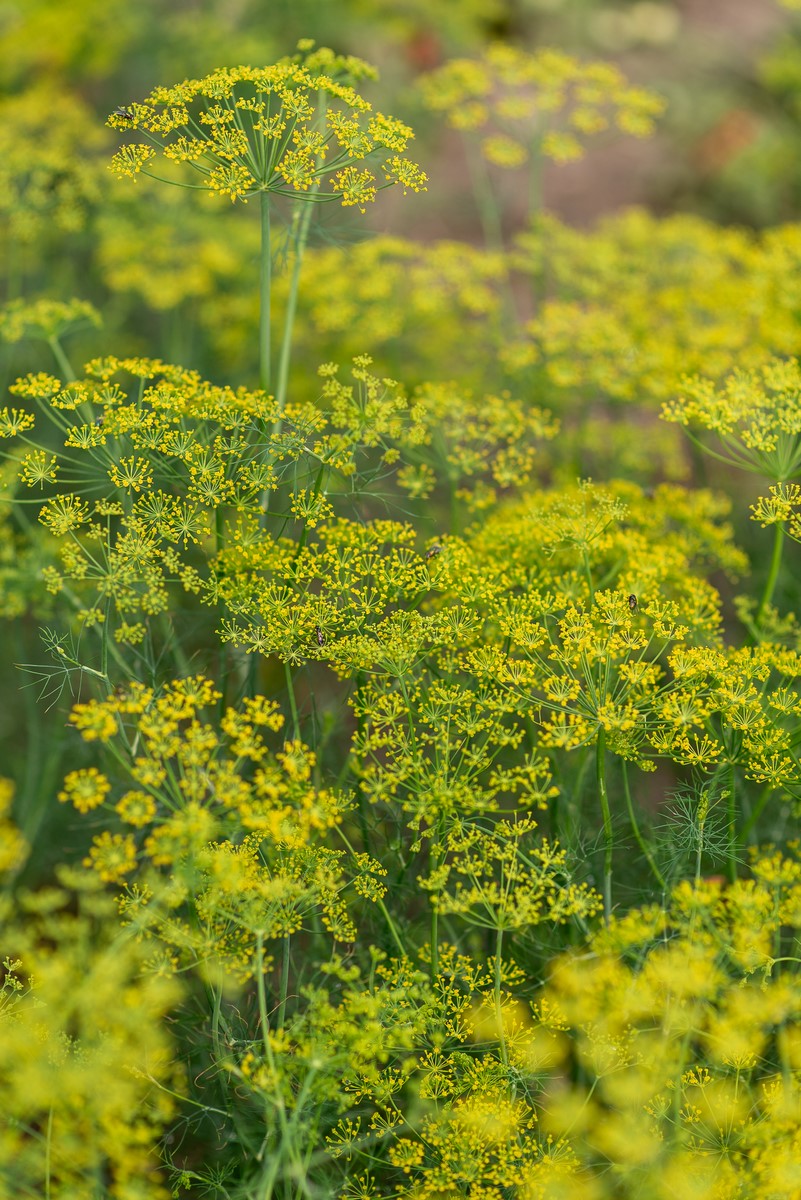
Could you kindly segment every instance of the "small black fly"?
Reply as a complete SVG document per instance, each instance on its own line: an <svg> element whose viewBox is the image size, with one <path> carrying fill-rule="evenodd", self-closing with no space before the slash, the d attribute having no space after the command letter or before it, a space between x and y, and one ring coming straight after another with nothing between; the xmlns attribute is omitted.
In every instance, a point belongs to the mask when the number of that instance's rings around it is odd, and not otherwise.
<svg viewBox="0 0 801 1200"><path fill-rule="evenodd" d="M628 605L631 611L636 611L638 604L637 596L631 593L628 597Z"/></svg>
<svg viewBox="0 0 801 1200"><path fill-rule="evenodd" d="M323 631L319 625L315 627L315 634L318 645L321 647L325 645L325 637Z"/></svg>
<svg viewBox="0 0 801 1200"><path fill-rule="evenodd" d="M121 119L128 121L133 121L134 117L134 113L130 109L122 107L117 107L112 115Z"/></svg>
<svg viewBox="0 0 801 1200"><path fill-rule="evenodd" d="M424 559L427 561L439 555L442 551L442 547L438 544L433 544L428 550L425 554Z"/></svg>

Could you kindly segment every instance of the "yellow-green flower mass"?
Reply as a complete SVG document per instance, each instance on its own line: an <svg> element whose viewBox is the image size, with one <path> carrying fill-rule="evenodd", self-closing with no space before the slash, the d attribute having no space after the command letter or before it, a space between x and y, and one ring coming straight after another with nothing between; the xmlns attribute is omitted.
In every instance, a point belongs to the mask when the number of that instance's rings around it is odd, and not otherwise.
<svg viewBox="0 0 801 1200"><path fill-rule="evenodd" d="M157 88L142 101L118 108L107 120L112 128L145 136L145 141L126 143L115 155L110 166L116 175L136 179L140 172L157 175L169 163L186 165L201 182L196 185L243 202L261 192L320 201L338 200L344 207L356 206L363 212L380 190L398 183L404 191L425 191L427 177L417 164L403 157L414 132L399 119L376 112L353 85L375 74L364 62L322 50L296 56L268 68L239 67L216 71L205 78Z"/></svg>
<svg viewBox="0 0 801 1200"><path fill-rule="evenodd" d="M680 144L681 103L647 153L674 155L686 212L668 212L670 199L589 222L602 206L604 154L632 155L683 82L659 74L671 27L691 47L691 17L666 4L582 5L596 43L640 31L616 64L579 59L565 31L572 6L473 1L443 7L350 0L320 8L320 36L371 47L387 82L364 62L305 42L275 61L296 6L276 6L268 28L249 3L158 15L150 4L37 0L0 23L0 333L9 393L0 399L0 644L21 674L2 695L0 809L0 1196L117 1200L785 1200L801 1198L801 859L801 601L796 558L801 535L801 229L768 214L791 211L800 54L790 36L758 72L781 95L781 130L765 105L753 127L734 83L697 111L729 114L690 151ZM381 192L427 189L412 237L351 226L341 207L367 211ZM570 201L588 217L579 229L557 214ZM782 204L768 180L767 160L782 166ZM742 228L721 225L721 213L744 211Z"/></svg>
<svg viewBox="0 0 801 1200"><path fill-rule="evenodd" d="M490 163L509 170L522 166L534 151L560 163L582 158L585 140L612 128L641 138L650 135L665 106L664 100L652 91L632 86L618 68L607 62L583 62L560 51L546 47L533 53L499 42L489 46L480 59L453 59L421 78L422 99L431 110L445 114L451 127L468 134L481 133L481 155Z"/></svg>

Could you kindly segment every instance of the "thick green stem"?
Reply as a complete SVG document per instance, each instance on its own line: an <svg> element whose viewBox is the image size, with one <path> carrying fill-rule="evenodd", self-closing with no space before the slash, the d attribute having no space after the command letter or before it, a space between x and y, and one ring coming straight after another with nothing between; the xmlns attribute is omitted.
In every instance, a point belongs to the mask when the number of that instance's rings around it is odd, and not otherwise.
<svg viewBox="0 0 801 1200"><path fill-rule="evenodd" d="M603 819L604 843L605 844L603 885L604 919L608 925L611 916L612 906L611 899L612 877L613 833L606 781L605 740L605 730L600 726L596 746L596 778Z"/></svg>
<svg viewBox="0 0 801 1200"><path fill-rule="evenodd" d="M666 889L666 882L655 861L648 845L643 836L638 823L631 794L626 763L622 763L622 771L624 794L631 825L636 840L655 878L662 889Z"/></svg>
<svg viewBox="0 0 801 1200"><path fill-rule="evenodd" d="M261 234L260 277L259 353L260 365L260 386L269 393L271 381L271 304L272 258L270 215L270 197L268 192L262 190L260 198Z"/></svg>
<svg viewBox="0 0 801 1200"><path fill-rule="evenodd" d="M257 995L261 1032L266 1061L272 1074L278 1079L275 1069L275 1061L270 1038L270 1031L264 980L264 935L260 930L256 936L256 953L255 960ZM271 1097L265 1089L263 1096L265 1130L264 1141L258 1157L262 1158L269 1138L272 1120L277 1110L281 1130L285 1143L289 1144L290 1134L285 1107L282 1096ZM273 1193L273 1184L277 1176L281 1161L281 1155L271 1154L265 1158L265 1167L259 1185L259 1200L269 1200Z"/></svg>
<svg viewBox="0 0 801 1200"><path fill-rule="evenodd" d="M784 543L784 529L782 523L777 523L774 532L774 542L768 576L755 617L755 623L758 627L767 606L771 603L781 566Z"/></svg>

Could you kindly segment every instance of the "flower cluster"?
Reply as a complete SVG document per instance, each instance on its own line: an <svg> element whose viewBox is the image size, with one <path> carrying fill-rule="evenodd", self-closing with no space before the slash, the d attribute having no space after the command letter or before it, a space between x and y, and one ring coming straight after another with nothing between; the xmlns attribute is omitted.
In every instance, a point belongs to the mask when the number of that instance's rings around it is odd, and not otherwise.
<svg viewBox="0 0 801 1200"><path fill-rule="evenodd" d="M372 73L365 63L353 58L343 59L319 49L262 69L244 66L216 71L205 78L157 88L142 102L120 107L111 115L107 124L119 130L144 133L147 141L127 143L112 159L112 170L119 176L135 179L142 172L149 174L160 156L169 163L189 165L210 191L244 201L260 192L338 202L361 209L376 198L377 190L395 184L412 191L425 190L426 176L416 164L403 156L413 131L400 120L375 111L346 78L357 82ZM365 164L376 162L379 177Z"/></svg>
<svg viewBox="0 0 801 1200"><path fill-rule="evenodd" d="M446 114L452 127L466 132L481 131L481 155L496 166L515 169L526 161L534 144L542 155L563 163L583 156L583 140L615 125L621 131L643 137L651 134L655 118L663 111L664 103L655 93L631 86L618 69L607 62L583 63L557 50L544 49L531 53L500 43L491 45L479 60L453 59L423 78L421 85L427 107Z"/></svg>
<svg viewBox="0 0 801 1200"><path fill-rule="evenodd" d="M345 250L311 223L318 203L366 209L383 187L424 190L426 175L405 157L413 131L361 95L372 68L306 42L271 66L222 68L121 105L107 121L127 141L114 157L113 210L96 216L98 130L75 166L87 114L67 92L66 76L90 27L78 11L59 51L66 96L34 86L2 100L8 295L0 325L15 380L0 408L0 614L42 617L46 664L29 662L30 619L0 635L36 687L2 710L2 734L28 724L17 830L10 784L0 780L0 911L6 939L0 971L0 1180L15 1195L141 1200L169 1195L350 1200L613 1200L800 1196L801 1096L801 860L791 834L801 808L801 628L794 574L781 566L801 536L800 230L725 231L697 218L624 214L582 233L537 212L539 159L571 160L605 129L647 135L663 105L611 65L499 44L431 71L421 84L426 103L465 135L487 246L381 237ZM769 477L750 514L775 534L767 563L744 504L710 490L694 448ZM530 157L530 225L507 245L493 167L520 167ZM70 232L86 297L115 292L104 346L97 309L71 294L45 255L59 230ZM122 16L141 28L141 7L106 0L110 61L119 61ZM750 535L762 597L731 594L752 569L734 536L736 523ZM454 32L491 14L471 0L443 19ZM203 24L175 60L173 79L195 69ZM88 330L90 362L76 370L67 339ZM258 229L219 196L259 202ZM128 324L140 300L158 320Z"/></svg>
<svg viewBox="0 0 801 1200"><path fill-rule="evenodd" d="M726 379L722 388L717 388L712 380L699 377L686 381L682 395L664 406L663 418L692 428L700 428L715 434L721 448L710 451L733 465L765 475L780 482L786 482L801 473L801 368L797 360L773 359L756 370L735 372Z"/></svg>

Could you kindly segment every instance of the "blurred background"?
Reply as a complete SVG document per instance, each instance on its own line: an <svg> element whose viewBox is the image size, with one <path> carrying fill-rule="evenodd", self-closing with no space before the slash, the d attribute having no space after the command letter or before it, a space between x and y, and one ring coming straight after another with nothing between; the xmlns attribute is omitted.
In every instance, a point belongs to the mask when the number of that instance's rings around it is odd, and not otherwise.
<svg viewBox="0 0 801 1200"><path fill-rule="evenodd" d="M102 311L105 331L125 331L125 347L194 363L213 375L215 363L230 381L241 347L221 330L214 331L214 360L206 362L194 327L219 323L205 309L208 299L230 293L235 313L255 276L257 230L241 206L209 224L209 207L181 190L115 181L106 167L120 137L104 125L107 115L120 104L143 98L155 84L169 84L231 63L266 63L292 51L300 37L367 59L381 71L374 96L416 128L415 154L433 178L428 194L412 205L393 194L368 214L372 231L423 240L482 241L460 137L421 103L417 80L452 57L476 55L497 40L531 51L549 45L579 57L614 60L634 83L654 88L668 103L656 136L644 141L615 135L595 140L581 161L543 165L542 206L571 225L585 227L624 207L643 204L654 213L693 212L717 222L760 228L796 218L801 200L801 14L770 0L453 0L441 5L416 0L151 0L0 0L0 231L4 298L79 295ZM498 182L503 229L511 235L529 222L528 195L511 174ZM329 243L366 235L364 227L331 219L325 229Z"/></svg>

